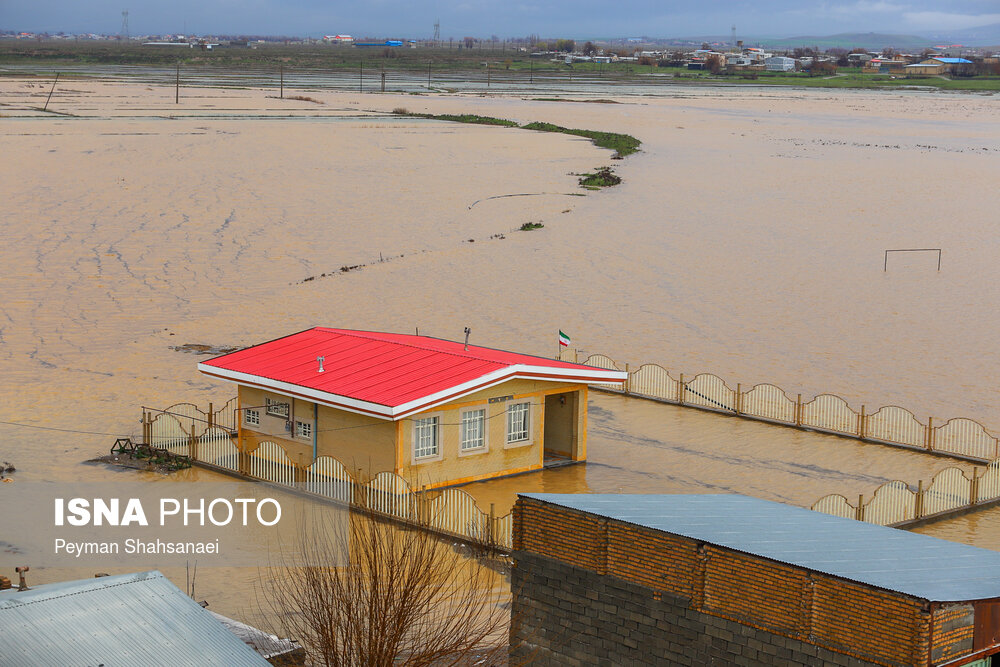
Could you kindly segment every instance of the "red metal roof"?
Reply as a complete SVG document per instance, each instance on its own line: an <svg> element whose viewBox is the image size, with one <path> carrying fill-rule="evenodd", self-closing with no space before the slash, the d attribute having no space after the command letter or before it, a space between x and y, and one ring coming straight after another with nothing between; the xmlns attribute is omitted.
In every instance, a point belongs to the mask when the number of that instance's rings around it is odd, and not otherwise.
<svg viewBox="0 0 1000 667"><path fill-rule="evenodd" d="M553 381L621 383L627 374L583 365L470 345L466 351L463 343L416 335L370 332L317 327L199 363L199 370L208 375L247 385L260 387L353 411L391 419L398 419L514 378L527 378ZM317 357L324 357L323 372L319 372Z"/></svg>

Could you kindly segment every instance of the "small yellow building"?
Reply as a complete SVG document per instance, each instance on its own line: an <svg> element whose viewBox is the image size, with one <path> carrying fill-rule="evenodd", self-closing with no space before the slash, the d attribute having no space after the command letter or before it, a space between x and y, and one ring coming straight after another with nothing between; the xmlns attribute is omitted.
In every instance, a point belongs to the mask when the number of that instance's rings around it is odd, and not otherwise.
<svg viewBox="0 0 1000 667"><path fill-rule="evenodd" d="M372 474L390 470L422 487L433 488L537 470L545 465L586 460L587 392L589 383L622 384L626 373L422 336L322 328L317 327L200 363L198 369L209 376L234 382L239 386L239 448L250 453L266 440L282 446L292 461L306 466L321 456L334 457L350 469Z"/></svg>

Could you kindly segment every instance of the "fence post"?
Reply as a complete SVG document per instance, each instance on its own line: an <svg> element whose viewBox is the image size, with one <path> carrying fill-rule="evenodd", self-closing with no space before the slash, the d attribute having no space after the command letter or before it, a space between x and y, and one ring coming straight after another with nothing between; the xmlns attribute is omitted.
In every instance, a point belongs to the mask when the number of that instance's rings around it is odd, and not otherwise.
<svg viewBox="0 0 1000 667"><path fill-rule="evenodd" d="M924 499L923 480L919 480L917 492L915 498L914 519L918 519L923 516L924 508Z"/></svg>
<svg viewBox="0 0 1000 667"><path fill-rule="evenodd" d="M497 531L495 529L495 503L490 503L489 517L488 522L488 528L486 538L486 545L492 545L498 542L494 537Z"/></svg>
<svg viewBox="0 0 1000 667"><path fill-rule="evenodd" d="M864 497L862 493L859 497L858 503L855 514L855 519L859 521L864 521L865 508L863 499Z"/></svg>
<svg viewBox="0 0 1000 667"><path fill-rule="evenodd" d="M678 386L678 390L679 394L678 399L678 403L682 405L684 404L685 390L684 378L684 374L681 372Z"/></svg>
<svg viewBox="0 0 1000 667"><path fill-rule="evenodd" d="M625 365L625 371L627 375L624 384L624 392L626 395L630 393L630 367L627 362Z"/></svg>
<svg viewBox="0 0 1000 667"><path fill-rule="evenodd" d="M862 405L861 410L859 416L858 424L859 438L863 440L866 435L866 410L864 405Z"/></svg>
<svg viewBox="0 0 1000 667"><path fill-rule="evenodd" d="M578 360L578 350L574 347L573 354L574 363L579 363Z"/></svg>
<svg viewBox="0 0 1000 667"><path fill-rule="evenodd" d="M979 499L979 480L978 467L974 467L972 478L970 484L970 506L978 504Z"/></svg>
<svg viewBox="0 0 1000 667"><path fill-rule="evenodd" d="M209 401L208 405L207 420L209 430L214 424L214 416L213 403Z"/></svg>
<svg viewBox="0 0 1000 667"><path fill-rule="evenodd" d="M741 414L742 410L742 398L741 383L738 383L737 386L735 400L735 411L737 415Z"/></svg>
<svg viewBox="0 0 1000 667"><path fill-rule="evenodd" d="M800 392L797 396L795 411L795 426L801 426L802 420L802 396Z"/></svg>
<svg viewBox="0 0 1000 667"><path fill-rule="evenodd" d="M189 445L189 452L188 456L193 460L198 460L199 438L192 433L190 436Z"/></svg>
<svg viewBox="0 0 1000 667"><path fill-rule="evenodd" d="M928 451L933 451L933 418L929 416L925 437L925 445Z"/></svg>

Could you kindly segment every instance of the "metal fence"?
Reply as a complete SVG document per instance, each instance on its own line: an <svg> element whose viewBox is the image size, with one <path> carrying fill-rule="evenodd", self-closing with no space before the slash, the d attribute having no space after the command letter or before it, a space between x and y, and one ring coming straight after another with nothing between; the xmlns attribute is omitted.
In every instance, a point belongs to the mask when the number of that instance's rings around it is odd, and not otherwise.
<svg viewBox="0 0 1000 667"><path fill-rule="evenodd" d="M626 371L629 375L622 389L612 385L595 385L607 390L678 405L683 405L781 425L810 429L872 442L923 450L982 463L1000 458L1000 440L981 424L968 418L955 418L937 426L931 416L923 423L910 411L898 406L887 406L870 413L863 404L859 410L854 410L844 398L831 394L822 394L804 402L801 394L793 398L774 384L762 383L745 390L740 383L733 389L721 377L705 373L686 379L683 373L674 378L667 369L655 364L644 364L633 371L628 364L621 365L604 354L593 354L581 363L605 369ZM574 349L573 360L580 361Z"/></svg>
<svg viewBox="0 0 1000 667"><path fill-rule="evenodd" d="M251 451L240 451L235 442L237 435L235 428L219 425L225 415L234 412L229 402L218 411L203 410L189 403L180 403L163 410L143 408L144 442L189 457L202 464L372 511L386 517L410 523L485 546L509 550L512 546L512 514L496 517L492 504L488 513L481 510L473 497L461 489L423 490L415 487L394 472L380 472L367 480L361 479L361 472L354 476L339 460L322 455L308 466L301 466L292 461L283 447L272 441L262 441Z"/></svg>
<svg viewBox="0 0 1000 667"><path fill-rule="evenodd" d="M961 511L1000 500L1000 457L990 462L980 475L980 468L974 468L971 477L957 467L946 468L938 472L926 487L921 479L915 486L899 480L890 481L880 486L867 501L863 495L859 496L857 504L852 504L844 495L834 494L823 497L811 506L812 510L834 515L882 525L901 526L923 519Z"/></svg>

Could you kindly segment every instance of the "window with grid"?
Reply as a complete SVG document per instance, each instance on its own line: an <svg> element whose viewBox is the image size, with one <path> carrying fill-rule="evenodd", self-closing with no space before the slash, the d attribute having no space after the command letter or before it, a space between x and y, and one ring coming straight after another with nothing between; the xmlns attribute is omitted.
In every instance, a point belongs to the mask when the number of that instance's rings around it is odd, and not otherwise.
<svg viewBox="0 0 1000 667"><path fill-rule="evenodd" d="M526 402L509 405L507 411L507 442L511 443L529 440L530 434L529 425L530 403Z"/></svg>
<svg viewBox="0 0 1000 667"><path fill-rule="evenodd" d="M485 409L477 409L463 412L461 416L460 435L460 447L462 451L466 451L483 448L485 445Z"/></svg>
<svg viewBox="0 0 1000 667"><path fill-rule="evenodd" d="M249 426L260 426L260 412L257 410L245 410L245 423Z"/></svg>
<svg viewBox="0 0 1000 667"><path fill-rule="evenodd" d="M295 421L295 436L301 438L312 438L312 422Z"/></svg>
<svg viewBox="0 0 1000 667"><path fill-rule="evenodd" d="M285 401L268 398L265 398L266 414L272 416L281 417L287 419L289 415L289 404Z"/></svg>
<svg viewBox="0 0 1000 667"><path fill-rule="evenodd" d="M414 458L416 459L433 456L437 456L439 450L438 443L438 435L439 417L429 417L415 420L414 433Z"/></svg>

